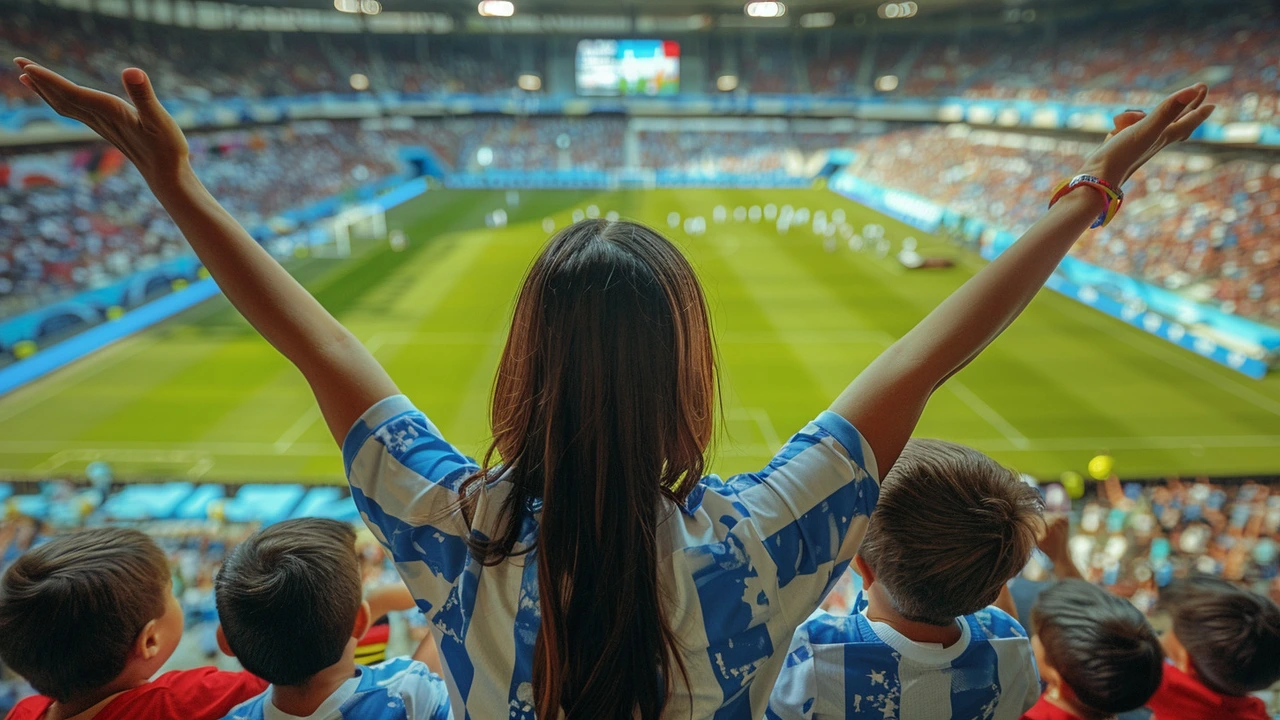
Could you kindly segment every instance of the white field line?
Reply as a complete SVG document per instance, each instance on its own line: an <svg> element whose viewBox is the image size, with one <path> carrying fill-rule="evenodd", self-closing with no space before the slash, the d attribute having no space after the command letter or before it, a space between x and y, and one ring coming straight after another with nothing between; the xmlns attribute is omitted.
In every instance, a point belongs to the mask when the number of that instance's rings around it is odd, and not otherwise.
<svg viewBox="0 0 1280 720"><path fill-rule="evenodd" d="M312 404L280 437L273 445L276 454L284 454L289 452L296 442L315 422L321 418L321 413L318 405ZM377 352L389 341L390 333L380 333L369 340L366 344L368 351L376 356Z"/></svg>
<svg viewBox="0 0 1280 720"><path fill-rule="evenodd" d="M72 459L110 458L148 462L195 462L204 457L221 455L232 457L261 457L277 455L274 444L265 442L167 442L0 440L0 453L19 454L37 454L50 453ZM1016 447L1008 438L960 438L956 442L990 450L1012 452L1175 449L1200 447L1206 449L1280 448L1280 435L1242 435L1234 436L1092 437L1075 437L1028 439L1024 447ZM291 450L291 454L312 457L331 456L336 452L332 443L297 443ZM777 452L778 446L759 444L728 446L722 454L735 455L769 455Z"/></svg>
<svg viewBox="0 0 1280 720"><path fill-rule="evenodd" d="M1187 356L1188 352L1184 349L1177 349L1160 339L1159 344L1151 342L1139 342L1130 328L1114 327L1111 322L1102 322L1105 316L1095 310L1072 302L1070 305L1075 312L1083 311L1082 317L1088 318L1091 324L1124 343L1170 365L1208 382L1250 403L1280 417L1280 402L1268 397L1241 383L1224 377L1200 365Z"/></svg>
<svg viewBox="0 0 1280 720"><path fill-rule="evenodd" d="M972 410L998 431L1017 449L1026 449L1029 445L1029 440L1020 431L964 384L953 378L946 383L946 387Z"/></svg>
<svg viewBox="0 0 1280 720"><path fill-rule="evenodd" d="M772 449L765 452L774 454L783 444L767 411L758 407L748 407L746 408L736 408L726 414L726 420L750 421L756 425L764 442L764 446ZM748 447L756 448L754 444ZM754 452L745 454L760 454Z"/></svg>
<svg viewBox="0 0 1280 720"><path fill-rule="evenodd" d="M6 399L0 396L0 424L37 405L50 397L63 391L69 383L78 383L145 351L159 342L154 336L136 338L133 343L125 342L116 344L102 352L94 353L73 363L34 383L16 391Z"/></svg>

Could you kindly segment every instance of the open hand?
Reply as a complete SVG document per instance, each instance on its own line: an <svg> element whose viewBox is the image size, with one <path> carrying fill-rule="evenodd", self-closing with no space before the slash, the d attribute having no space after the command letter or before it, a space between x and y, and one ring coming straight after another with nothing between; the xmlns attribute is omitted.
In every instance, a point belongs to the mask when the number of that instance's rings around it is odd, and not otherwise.
<svg viewBox="0 0 1280 720"><path fill-rule="evenodd" d="M1203 105L1208 89L1205 84L1200 83L1184 89L1168 97L1150 114L1140 111L1128 111L1114 117L1115 129L1107 138L1103 145L1088 157L1081 173L1097 176L1118 187L1130 178L1134 172L1167 146L1187 139L1214 111L1215 105Z"/></svg>
<svg viewBox="0 0 1280 720"><path fill-rule="evenodd" d="M21 71L20 82L37 94L59 115L80 121L117 148L134 164L149 182L162 182L174 176L186 163L188 156L188 144L179 126L159 102L148 78L141 69L127 68L122 74L123 83L132 105L117 96L78 85L56 73L25 58L16 58L15 62Z"/></svg>

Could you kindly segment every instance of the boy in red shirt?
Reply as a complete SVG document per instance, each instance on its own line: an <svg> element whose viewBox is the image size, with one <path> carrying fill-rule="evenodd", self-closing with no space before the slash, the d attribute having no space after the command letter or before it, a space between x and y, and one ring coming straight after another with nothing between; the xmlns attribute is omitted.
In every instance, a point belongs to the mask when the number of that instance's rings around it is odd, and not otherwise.
<svg viewBox="0 0 1280 720"><path fill-rule="evenodd" d="M1161 639L1168 657L1161 686L1148 704L1157 720L1269 720L1264 703L1249 693L1265 690L1280 679L1280 607L1268 599L1217 578L1198 576L1173 583L1161 593L1160 605L1171 614L1172 626Z"/></svg>
<svg viewBox="0 0 1280 720"><path fill-rule="evenodd" d="M161 549L145 534L132 529L100 528L60 537L21 556L0 579L0 659L42 694L22 701L6 717L14 720L219 720L234 706L264 691L267 683L247 673L228 673L209 668L171 672L150 680L174 652L183 633L183 613L172 591L168 563Z"/></svg>
<svg viewBox="0 0 1280 720"><path fill-rule="evenodd" d="M1141 707L1160 685L1164 655L1159 640L1141 612L1130 603L1082 580L1063 580L1043 592L1036 601L1031 619L1035 632L1032 642L1038 668L1046 689L1036 704L1022 716L1022 720L1099 720Z"/></svg>

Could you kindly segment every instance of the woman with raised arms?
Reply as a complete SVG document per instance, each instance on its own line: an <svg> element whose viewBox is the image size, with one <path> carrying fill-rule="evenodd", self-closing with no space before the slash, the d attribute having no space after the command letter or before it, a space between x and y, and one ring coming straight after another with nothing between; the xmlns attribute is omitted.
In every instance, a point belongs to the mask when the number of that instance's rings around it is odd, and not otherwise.
<svg viewBox="0 0 1280 720"><path fill-rule="evenodd" d="M765 469L725 479L703 475L706 448L713 432L716 384L712 341L702 288L680 250L652 229L631 222L583 221L556 233L533 263L518 294L492 400L493 445L480 464L453 448L361 344L238 225L201 184L189 164L187 142L138 68L122 73L128 101L76 85L48 69L20 58L21 81L63 115L82 121L131 159L235 308L302 372L342 453L356 505L390 553L435 633L457 718L761 718L792 634L854 555L878 494L878 481L901 453L933 391L980 353L1027 305L1107 199L1097 185L1068 191L1028 232L862 371L833 403L787 442ZM1116 117L1116 130L1080 171L1116 188L1161 148L1188 137L1210 114L1203 85L1176 92L1151 113L1129 112Z"/></svg>

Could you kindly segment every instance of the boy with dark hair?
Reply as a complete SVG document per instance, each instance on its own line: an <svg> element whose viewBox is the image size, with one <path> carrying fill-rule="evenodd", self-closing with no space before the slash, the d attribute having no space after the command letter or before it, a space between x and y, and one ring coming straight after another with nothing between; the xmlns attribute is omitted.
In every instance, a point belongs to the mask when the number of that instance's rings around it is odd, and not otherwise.
<svg viewBox="0 0 1280 720"><path fill-rule="evenodd" d="M360 566L355 546L356 533L350 525L333 520L296 518L257 532L230 552L215 580L216 603L221 624L216 633L223 651L238 658L242 665L273 684L265 693L235 708L226 718L237 720L447 720L451 718L448 691L443 680L418 661L401 657L368 668L355 663L356 645L372 623L370 605L363 600Z"/></svg>
<svg viewBox="0 0 1280 720"><path fill-rule="evenodd" d="M1248 694L1265 689L1280 680L1280 607L1268 599L1223 580L1206 576L1194 576L1171 584L1161 592L1159 605L1170 613L1173 626L1160 638L1169 659L1164 668L1164 680L1148 705L1154 712L1156 720L1215 720L1228 717L1240 720L1268 720L1263 701Z"/></svg>
<svg viewBox="0 0 1280 720"><path fill-rule="evenodd" d="M171 672L150 680L174 652L183 633L183 613L171 590L170 571L164 553L147 535L132 529L100 528L58 537L22 555L0 579L0 659L42 694L22 701L8 715L9 720L58 720L74 717L78 720L217 720L235 705L261 692L267 684L247 673L228 673L209 668Z"/></svg>
<svg viewBox="0 0 1280 720"><path fill-rule="evenodd" d="M854 561L864 584L852 615L817 613L797 630L769 705L770 718L915 718L964 717L1017 718L1035 702L1039 688L1029 640L1016 619L993 606L1008 581L1023 568L1043 526L1041 497L1012 471L972 448L936 440L910 440L882 483L880 497Z"/></svg>
<svg viewBox="0 0 1280 720"><path fill-rule="evenodd" d="M1032 622L1035 632L1032 642L1040 675L1046 685L1046 690L1036 705L1023 716L1024 720L1100 720L1141 707L1160 686L1163 655L1159 640L1141 612L1130 603L1082 580L1063 580L1041 593L1032 611Z"/></svg>

